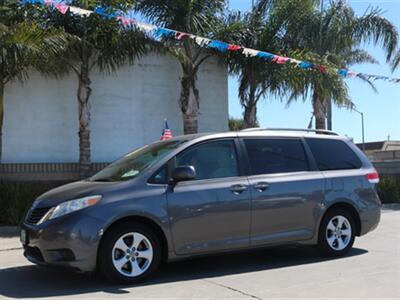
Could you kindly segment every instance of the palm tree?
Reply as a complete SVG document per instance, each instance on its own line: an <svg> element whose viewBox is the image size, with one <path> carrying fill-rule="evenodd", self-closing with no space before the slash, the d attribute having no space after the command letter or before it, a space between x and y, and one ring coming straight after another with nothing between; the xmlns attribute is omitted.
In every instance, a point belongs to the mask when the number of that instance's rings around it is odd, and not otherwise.
<svg viewBox="0 0 400 300"><path fill-rule="evenodd" d="M229 117L229 121L228 126L230 131L238 131L242 130L246 128L244 121L242 118L239 118ZM259 127L259 125L257 122L255 127Z"/></svg>
<svg viewBox="0 0 400 300"><path fill-rule="evenodd" d="M67 45L64 52L54 64L59 70L66 72L71 72L75 74L78 82L77 96L79 115L79 153L80 175L83 179L91 174L90 120L91 120L90 104L89 100L92 92L91 81L91 74L94 68L107 73L114 72L125 63L132 63L147 51L149 43L142 32L138 31L134 26L122 26L120 22L115 18L108 18L94 13L87 16L78 16L68 12L63 14L53 9L48 12L49 20L51 20L46 22L53 27L60 28L69 34L75 37ZM113 0L110 4L103 12L113 14L117 13L117 11L126 11L130 8L131 2ZM99 9L101 1L91 1L86 7L87 1L77 2L89 10Z"/></svg>
<svg viewBox="0 0 400 300"><path fill-rule="evenodd" d="M231 13L226 21L229 24L235 24L236 30L230 38L234 42L249 48L261 50L272 53L287 52L296 47L297 42L298 20L302 20L313 9L314 1L305 1L301 0L293 1L283 1L259 0L251 11L244 14L238 13ZM257 119L257 103L267 95L271 95L283 97L287 94L288 86L288 76L293 73L288 66L285 66L267 63L259 57L247 57L240 54L237 55L233 54L228 57L229 70L231 74L238 77L239 83L239 91L238 91L240 102L244 109L244 124L246 128L254 127L258 126Z"/></svg>
<svg viewBox="0 0 400 300"><path fill-rule="evenodd" d="M395 55L393 58L392 63L392 71L395 71L400 65L400 49Z"/></svg>
<svg viewBox="0 0 400 300"><path fill-rule="evenodd" d="M225 6L225 0L167 0L163 1L155 0L138 0L136 4L135 9L151 21L160 26L170 28L178 31L190 33L206 37L210 37L214 36L220 23L218 19ZM182 75L180 79L181 86L181 90L179 102L183 117L184 134L196 133L198 130L198 117L200 106L200 94L196 84L199 68L212 54L204 51L202 48L198 47L192 39L183 39L179 46L168 48L168 52L172 54L180 63L182 71Z"/></svg>
<svg viewBox="0 0 400 300"><path fill-rule="evenodd" d="M0 7L0 71L1 69L0 78L0 163L2 156L2 131L4 116L4 93L6 85L11 81L15 80L24 81L28 76L27 69L32 68L47 74L53 71L46 68L46 62L50 56L56 55L62 51L66 41L66 36L63 32L52 29L44 29L32 18L27 18L27 11L16 2L4 1Z"/></svg>
<svg viewBox="0 0 400 300"><path fill-rule="evenodd" d="M306 18L304 23L300 24L298 34L302 39L300 46L307 51L314 54L314 60L330 65L346 68L356 63L376 63L375 59L367 52L359 47L365 42L371 42L382 47L386 52L388 61L389 60L397 44L398 33L393 24L382 16L380 9L369 9L362 16L357 16L351 7L343 1L331 1L330 5L326 10L320 11L316 10ZM323 74L316 72L308 72L302 86L297 85L292 95L292 99L301 94L305 95L311 91L311 97L317 129L325 129L326 108L330 101L339 105L352 105L347 92L348 88L341 77L335 78L335 74L327 72ZM374 88L367 78L357 77L367 82ZM334 82L327 81L327 76L333 78Z"/></svg>

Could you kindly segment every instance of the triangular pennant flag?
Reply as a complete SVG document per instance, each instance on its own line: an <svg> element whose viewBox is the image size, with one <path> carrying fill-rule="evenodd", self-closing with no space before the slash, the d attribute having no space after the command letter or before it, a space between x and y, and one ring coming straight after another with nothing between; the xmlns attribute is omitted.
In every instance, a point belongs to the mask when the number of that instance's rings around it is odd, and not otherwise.
<svg viewBox="0 0 400 300"><path fill-rule="evenodd" d="M247 57L252 57L257 56L260 51L259 51L252 49L248 48L244 48L243 50L243 54Z"/></svg>
<svg viewBox="0 0 400 300"><path fill-rule="evenodd" d="M211 41L210 39L199 37L191 35L190 37L194 39L196 44L202 47L204 47L208 45Z"/></svg>
<svg viewBox="0 0 400 300"><path fill-rule="evenodd" d="M311 63L306 61L301 61L298 66L301 68L306 69L313 68L314 64Z"/></svg>
<svg viewBox="0 0 400 300"><path fill-rule="evenodd" d="M346 77L348 74L348 70L346 69L339 69L338 72L338 74L344 77Z"/></svg>
<svg viewBox="0 0 400 300"><path fill-rule="evenodd" d="M150 33L156 30L157 28L157 26L153 25L151 25L139 22L135 22L136 26L140 29L147 33Z"/></svg>
<svg viewBox="0 0 400 300"><path fill-rule="evenodd" d="M166 38L175 37L176 32L177 31L164 28L158 27L155 31L154 35L157 37L162 38Z"/></svg>
<svg viewBox="0 0 400 300"><path fill-rule="evenodd" d="M229 44L221 41L215 40L214 40L209 43L207 47L210 48L217 50L223 53L225 53L227 51Z"/></svg>
<svg viewBox="0 0 400 300"><path fill-rule="evenodd" d="M274 60L276 56L273 54L267 52L261 51L259 51L257 55L259 57L266 60L266 61L270 62Z"/></svg>
<svg viewBox="0 0 400 300"><path fill-rule="evenodd" d="M323 65L316 65L316 67L320 72L325 73L326 73L327 69L327 67Z"/></svg>
<svg viewBox="0 0 400 300"><path fill-rule="evenodd" d="M242 49L242 47L237 45L229 44L228 46L228 50L231 51L238 51Z"/></svg>
<svg viewBox="0 0 400 300"><path fill-rule="evenodd" d="M65 14L68 10L69 6L64 4L59 3L58 2L55 6L58 11L63 14Z"/></svg>
<svg viewBox="0 0 400 300"><path fill-rule="evenodd" d="M296 64L297 65L301 63L301 61L296 59L290 58L289 59L289 63Z"/></svg>
<svg viewBox="0 0 400 300"><path fill-rule="evenodd" d="M348 70L347 76L349 77L353 77L353 78L358 76L358 73L357 72L349 71Z"/></svg>
<svg viewBox="0 0 400 300"><path fill-rule="evenodd" d="M184 38L189 37L189 34L181 32L180 33L179 31L175 33L175 39L179 40L183 40Z"/></svg>
<svg viewBox="0 0 400 300"><path fill-rule="evenodd" d="M129 18L127 18L123 16L118 16L117 19L120 20L123 25L126 26L131 25L129 24L134 23L134 20Z"/></svg>
<svg viewBox="0 0 400 300"><path fill-rule="evenodd" d="M275 56L273 60L275 62L278 64L285 64L289 59L289 58L281 56Z"/></svg>
<svg viewBox="0 0 400 300"><path fill-rule="evenodd" d="M94 12L87 10L76 7L70 7L70 12L78 15L84 16L88 16Z"/></svg>

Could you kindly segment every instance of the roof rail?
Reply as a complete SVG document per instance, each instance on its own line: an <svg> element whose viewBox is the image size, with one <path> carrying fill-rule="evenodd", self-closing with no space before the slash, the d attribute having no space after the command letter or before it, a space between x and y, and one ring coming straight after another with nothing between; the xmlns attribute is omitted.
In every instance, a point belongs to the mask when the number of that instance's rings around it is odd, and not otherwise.
<svg viewBox="0 0 400 300"><path fill-rule="evenodd" d="M245 132L262 131L288 131L313 133L320 134L329 135L333 135L338 136L338 134L332 131L319 129L308 129L288 128L247 128L249 129L245 129L241 130L241 132Z"/></svg>

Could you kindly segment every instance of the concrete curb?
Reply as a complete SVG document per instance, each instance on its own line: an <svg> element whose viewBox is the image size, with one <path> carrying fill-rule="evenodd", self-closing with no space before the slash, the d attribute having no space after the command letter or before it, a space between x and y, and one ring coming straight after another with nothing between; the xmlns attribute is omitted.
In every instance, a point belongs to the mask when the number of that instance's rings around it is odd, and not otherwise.
<svg viewBox="0 0 400 300"><path fill-rule="evenodd" d="M0 238L7 237L15 237L19 236L20 232L20 227L18 226L0 226Z"/></svg>
<svg viewBox="0 0 400 300"><path fill-rule="evenodd" d="M399 203L395 203L383 204L382 206L382 210L400 210L400 201Z"/></svg>

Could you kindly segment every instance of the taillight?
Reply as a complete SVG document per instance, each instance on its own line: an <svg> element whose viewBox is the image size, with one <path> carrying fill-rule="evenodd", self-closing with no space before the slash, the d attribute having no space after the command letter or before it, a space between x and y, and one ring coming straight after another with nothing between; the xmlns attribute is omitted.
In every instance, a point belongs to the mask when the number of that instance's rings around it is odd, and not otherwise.
<svg viewBox="0 0 400 300"><path fill-rule="evenodd" d="M379 176L378 172L374 169L374 171L370 173L366 174L366 177L369 182L375 184L379 183Z"/></svg>

